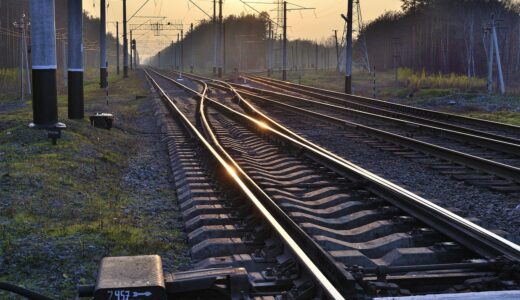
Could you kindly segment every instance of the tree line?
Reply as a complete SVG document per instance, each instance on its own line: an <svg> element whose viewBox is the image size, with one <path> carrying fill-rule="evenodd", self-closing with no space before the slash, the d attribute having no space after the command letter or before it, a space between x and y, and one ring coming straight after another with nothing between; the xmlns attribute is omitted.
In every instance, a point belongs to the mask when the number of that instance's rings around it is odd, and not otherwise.
<svg viewBox="0 0 520 300"><path fill-rule="evenodd" d="M269 52L272 52L271 65L274 70L280 70L282 63L282 38L280 34L281 30L269 40L269 15L265 12L258 15L249 14L231 15L223 19L222 44L223 67L227 73L235 69L248 70L265 70L269 64ZM194 27L193 31L185 31L184 40L173 40L171 44L143 62L152 65L166 67L179 67L184 66L184 70L189 70L192 63L195 69L203 69L208 70L212 69L214 62L214 23L210 20L203 20ZM288 69L293 70L308 68L336 68L336 51L331 39L321 43L302 39L290 40L287 45L288 61ZM272 28L276 27L272 23Z"/></svg>
<svg viewBox="0 0 520 300"><path fill-rule="evenodd" d="M433 73L450 73L465 74L469 77L485 77L487 73L487 62L490 36L489 31L492 16L499 21L498 33L501 58L504 69L506 80L514 81L520 71L520 5L513 0L403 0L403 12L388 12L366 25L362 33L365 37L371 63L379 69L392 69L396 67L407 67L419 72L423 70Z"/></svg>

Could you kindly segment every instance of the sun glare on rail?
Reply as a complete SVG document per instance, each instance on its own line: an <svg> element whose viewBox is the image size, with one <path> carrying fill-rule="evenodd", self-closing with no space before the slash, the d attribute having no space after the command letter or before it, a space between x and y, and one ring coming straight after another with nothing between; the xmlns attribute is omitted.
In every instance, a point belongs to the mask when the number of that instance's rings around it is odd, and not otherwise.
<svg viewBox="0 0 520 300"><path fill-rule="evenodd" d="M261 128L268 129L269 127L265 122L261 121L257 121L257 123Z"/></svg>
<svg viewBox="0 0 520 300"><path fill-rule="evenodd" d="M227 166L226 169L227 170L229 174L233 176L234 174L236 177L237 173L236 170L232 167L231 166Z"/></svg>

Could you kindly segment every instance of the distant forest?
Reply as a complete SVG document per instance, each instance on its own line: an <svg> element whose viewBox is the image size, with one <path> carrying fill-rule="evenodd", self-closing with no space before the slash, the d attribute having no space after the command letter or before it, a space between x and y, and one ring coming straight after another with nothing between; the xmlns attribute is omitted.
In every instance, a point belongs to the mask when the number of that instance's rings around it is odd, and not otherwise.
<svg viewBox="0 0 520 300"><path fill-rule="evenodd" d="M371 65L380 70L391 70L395 67L406 67L418 71L465 74L472 77L484 77L487 72L487 49L489 36L486 30L493 15L499 22L499 39L500 51L506 81L514 81L520 73L520 4L513 0L403 0L403 12L388 12L366 25L360 35L365 37ZM263 69L267 67L268 28L269 18L267 12L259 15L230 16L225 18L225 67L228 72L239 67L243 69ZM11 68L19 66L19 32L13 27L13 22L18 21L22 13L26 13L30 21L29 0L0 0L0 68ZM314 41L302 40L291 40L288 44L288 67L293 70L307 68L336 68L336 52L333 39L329 37L318 44ZM185 23L183 48L184 68L189 71L192 58L196 69L210 69L213 65L213 25L211 21L205 20L196 25L192 33ZM99 21L84 14L84 38L86 49L86 62L93 67L98 65L98 35ZM62 68L67 22L67 0L56 0L56 15L58 68ZM161 66L180 66L181 46L175 38L171 45L161 51ZM281 65L281 41L279 31L273 43L275 56L274 69L279 69ZM107 42L109 65L115 66L115 38L109 34ZM160 63L157 55L148 60L153 64ZM361 53L355 52L358 59Z"/></svg>
<svg viewBox="0 0 520 300"><path fill-rule="evenodd" d="M14 28L13 22L18 22L24 12L30 22L30 17L29 0L0 0L0 68L13 68L19 66L20 41L21 37L19 30ZM83 36L86 54L85 58L86 64L97 66L99 63L99 57L97 46L99 42L99 19L93 18L85 14L83 16L84 29ZM61 69L63 64L63 50L66 45L67 31L67 0L55 0L57 39L57 55L58 69ZM112 35L107 35L107 50L109 62L112 66L115 64L116 40ZM27 43L30 45L30 29ZM112 24L107 26L113 26Z"/></svg>
<svg viewBox="0 0 520 300"><path fill-rule="evenodd" d="M225 41L223 48L224 66L226 73L236 68L245 69L267 69L268 59L267 54L268 45L269 15L265 12L258 15L248 15L244 14L237 16L233 15L226 17L223 21L223 36L221 40ZM193 32L185 30L184 43L173 41L171 45L161 50L161 59L159 63L159 55L155 55L143 62L154 65L181 67L183 61L185 71L189 70L193 53L194 68L209 70L213 67L214 24L209 20L204 20L194 27ZM305 68L336 68L336 52L333 40L330 38L321 43L313 41L299 39L290 41L287 46L288 58L288 69L295 70ZM280 70L282 62L282 47L280 29L272 41L274 58L272 64L274 70ZM181 60L181 53L185 59Z"/></svg>
<svg viewBox="0 0 520 300"><path fill-rule="evenodd" d="M487 73L487 60L489 37L486 30L490 23L492 15L499 21L499 29L498 33L501 58L504 69L506 80L511 81L515 80L520 70L520 3L510 0L403 0L403 12L388 12L365 26L364 33L371 63L379 69L394 69L394 59L399 67L406 67L418 71L465 74L471 77L484 77Z"/></svg>

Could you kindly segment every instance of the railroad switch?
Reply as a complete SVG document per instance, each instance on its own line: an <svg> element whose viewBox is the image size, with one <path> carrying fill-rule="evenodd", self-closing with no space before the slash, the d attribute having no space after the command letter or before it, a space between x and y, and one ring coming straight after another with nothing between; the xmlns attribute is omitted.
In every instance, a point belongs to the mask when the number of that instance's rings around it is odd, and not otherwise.
<svg viewBox="0 0 520 300"><path fill-rule="evenodd" d="M114 118L113 114L105 113L96 113L95 115L91 115L89 118L92 126L99 128L110 130L112 127Z"/></svg>

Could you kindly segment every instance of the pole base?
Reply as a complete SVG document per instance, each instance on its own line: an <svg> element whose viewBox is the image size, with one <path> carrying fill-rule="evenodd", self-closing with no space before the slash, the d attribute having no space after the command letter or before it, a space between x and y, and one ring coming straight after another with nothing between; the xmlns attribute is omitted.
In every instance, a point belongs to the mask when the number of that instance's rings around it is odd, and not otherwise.
<svg viewBox="0 0 520 300"><path fill-rule="evenodd" d="M38 126L49 126L58 122L57 92L56 69L32 69L33 87L33 100L32 104L33 110L33 123Z"/></svg>
<svg viewBox="0 0 520 300"><path fill-rule="evenodd" d="M287 80L287 70L283 70L282 73L282 80L285 81Z"/></svg>
<svg viewBox="0 0 520 300"><path fill-rule="evenodd" d="M36 124L33 122L29 124L28 127L32 129L43 130L63 130L67 128L66 124L65 124L61 122L57 122L53 124L42 125L40 124Z"/></svg>
<svg viewBox="0 0 520 300"><path fill-rule="evenodd" d="M128 66L124 66L123 71L123 76L124 78L128 78Z"/></svg>
<svg viewBox="0 0 520 300"><path fill-rule="evenodd" d="M345 93L348 94L352 94L352 77L351 75L347 75L346 77L345 75Z"/></svg>
<svg viewBox="0 0 520 300"><path fill-rule="evenodd" d="M218 78L222 78L223 74L223 71L221 67L219 67L218 70Z"/></svg>
<svg viewBox="0 0 520 300"><path fill-rule="evenodd" d="M105 68L100 68L100 88L107 88L108 86L108 76L107 69Z"/></svg>
<svg viewBox="0 0 520 300"><path fill-rule="evenodd" d="M68 74L68 119L84 119L84 99L83 76L83 72L77 72L69 71Z"/></svg>

